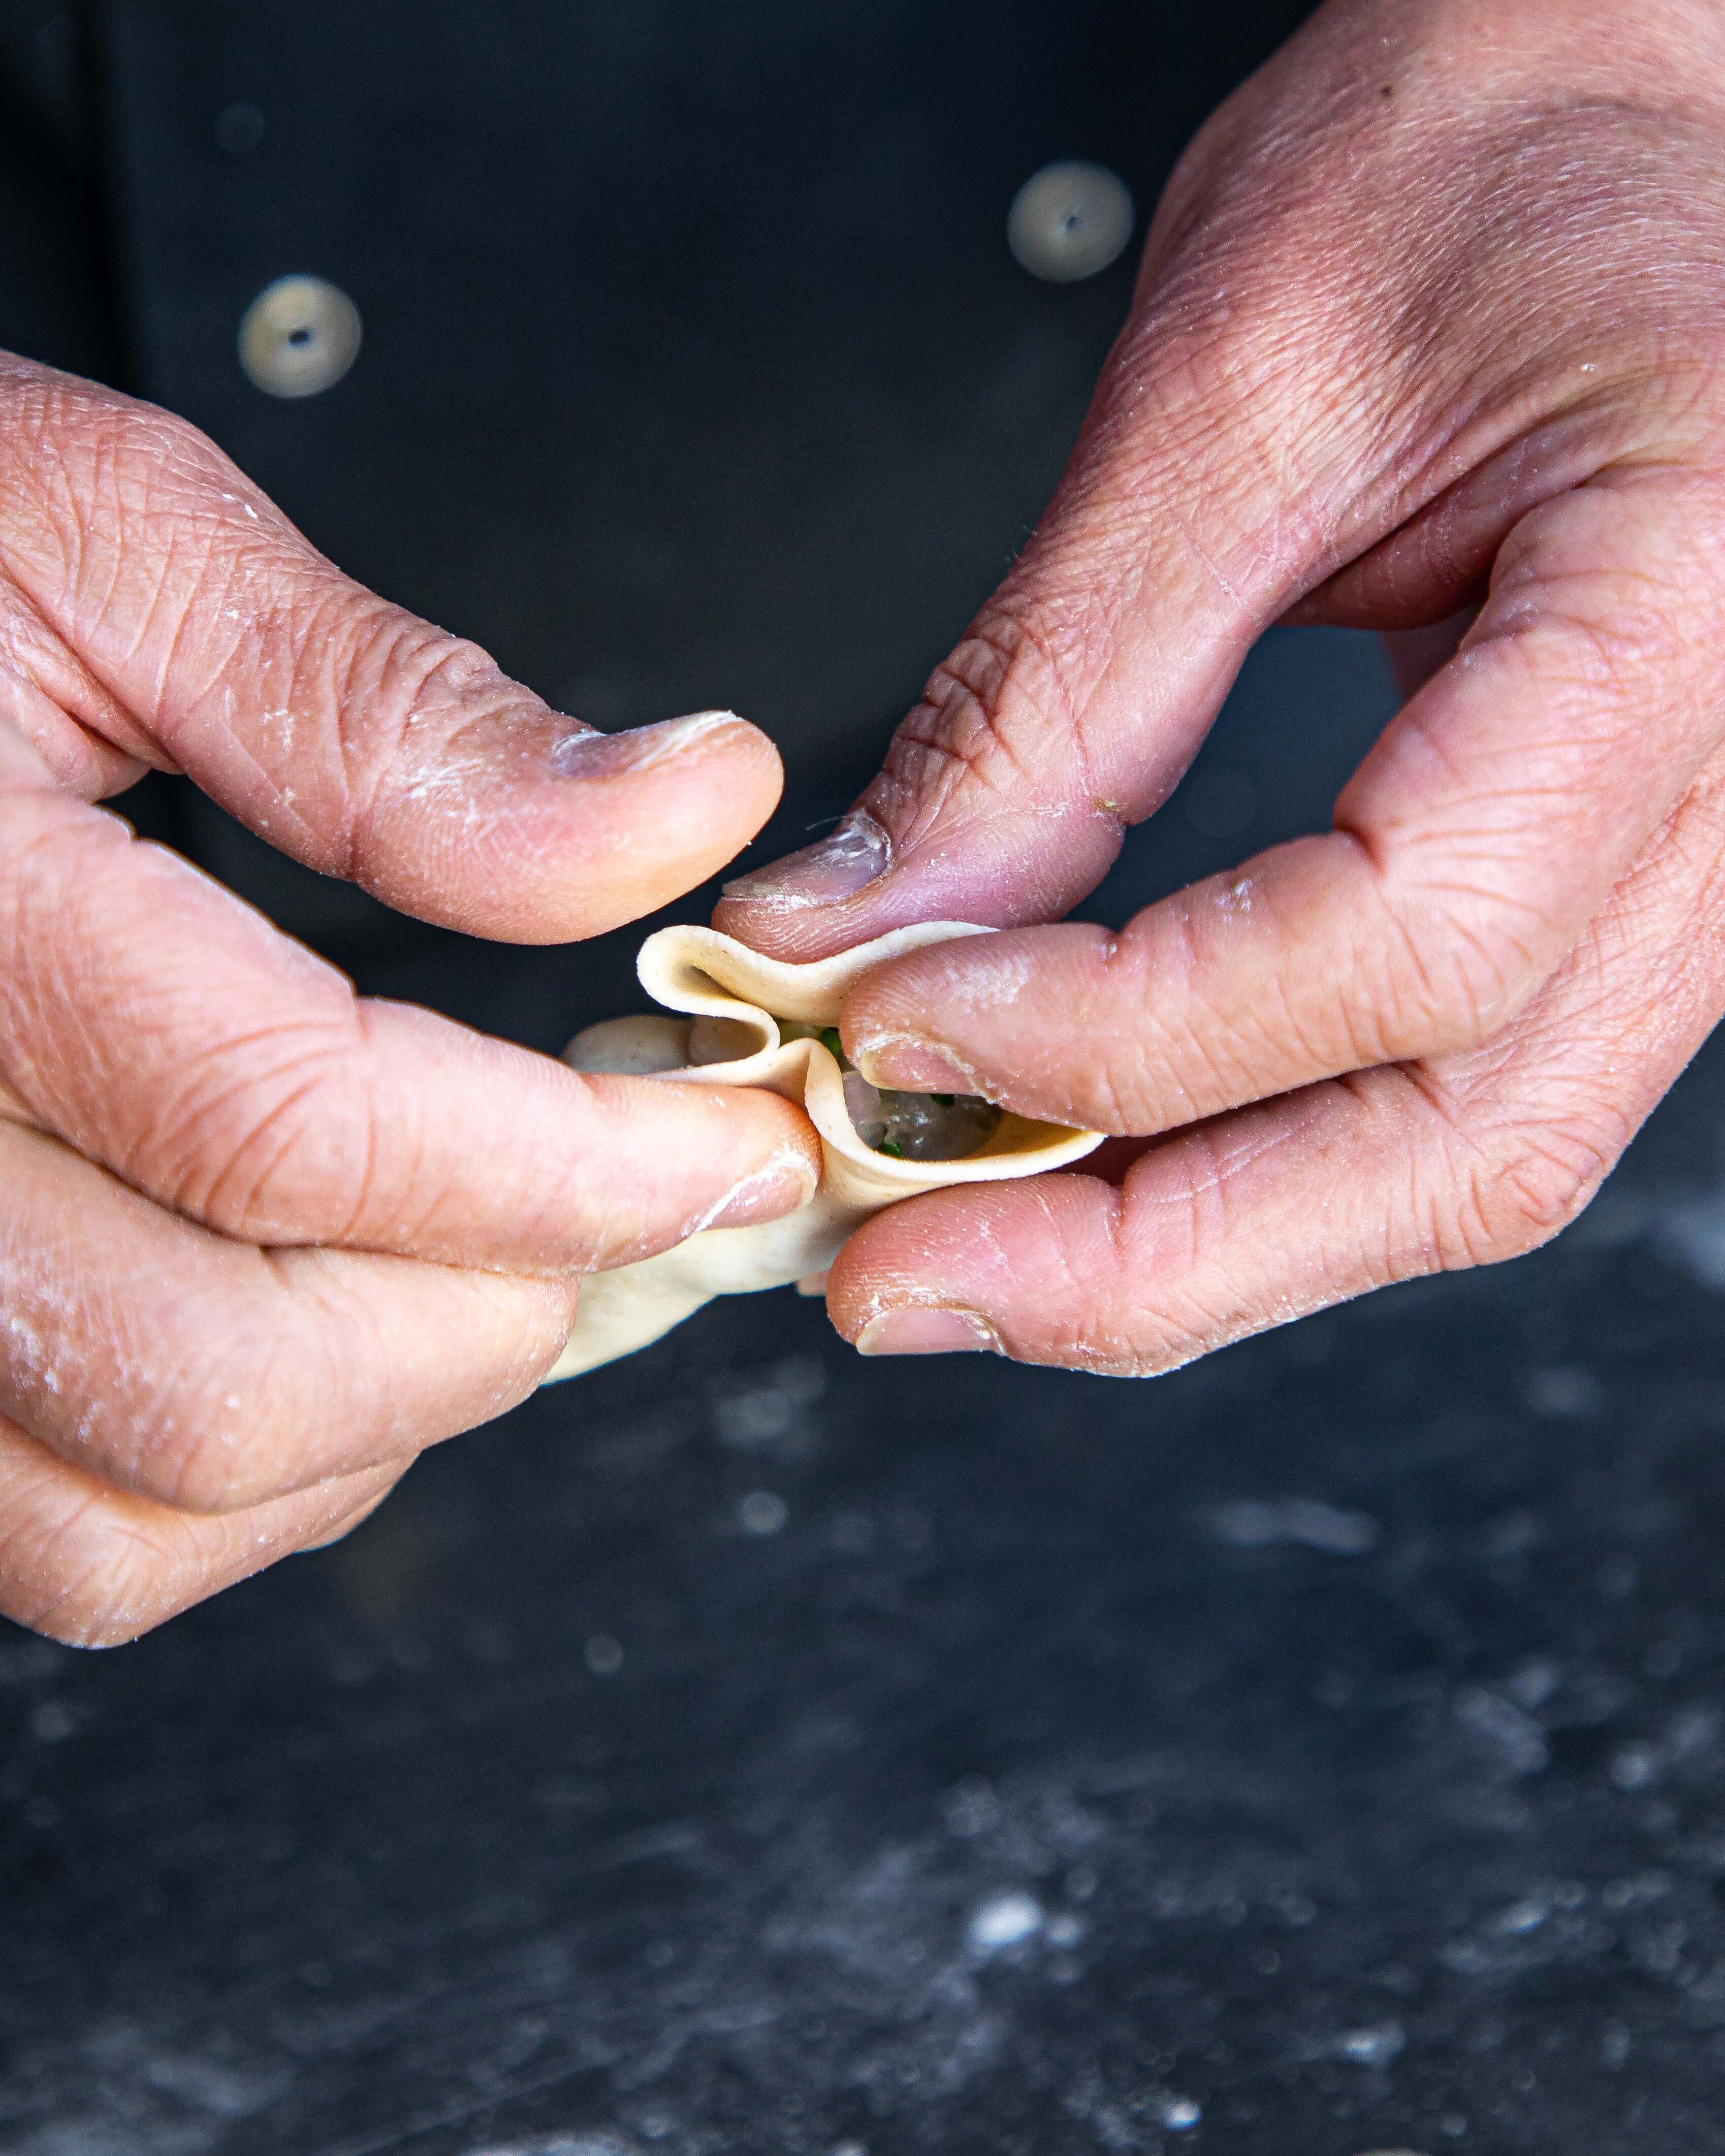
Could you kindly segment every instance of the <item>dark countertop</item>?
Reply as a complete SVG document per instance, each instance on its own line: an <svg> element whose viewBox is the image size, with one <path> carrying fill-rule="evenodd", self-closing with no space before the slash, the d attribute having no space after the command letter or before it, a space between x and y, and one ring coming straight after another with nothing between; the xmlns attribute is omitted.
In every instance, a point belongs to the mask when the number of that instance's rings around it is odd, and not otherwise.
<svg viewBox="0 0 1725 2156"><path fill-rule="evenodd" d="M1719 1061L1692 1073L1586 1222L1545 1255L1493 1274L1397 1290L1140 1386L966 1362L861 1363L788 1294L714 1307L667 1343L428 1457L385 1511L341 1548L290 1563L126 1651L84 1657L9 1631L1 1642L0 2145L10 2156L295 2156L976 2152L1204 2151L1243 2156L1725 2151L1725 1611Z"/></svg>

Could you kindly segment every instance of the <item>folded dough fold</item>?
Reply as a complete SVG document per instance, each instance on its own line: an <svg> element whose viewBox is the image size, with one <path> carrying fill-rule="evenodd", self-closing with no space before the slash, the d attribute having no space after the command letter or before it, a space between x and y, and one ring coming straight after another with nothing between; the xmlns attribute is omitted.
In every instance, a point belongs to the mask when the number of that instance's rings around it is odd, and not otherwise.
<svg viewBox="0 0 1725 2156"><path fill-rule="evenodd" d="M927 944L993 932L968 924L937 921L903 928L823 960L798 964L772 959L710 928L672 926L647 938L638 957L638 976L651 996L676 1018L656 1015L606 1021L583 1030L563 1053L577 1070L660 1075L669 1080L773 1090L804 1109L819 1136L824 1171L814 1198L795 1213L747 1227L703 1230L654 1257L583 1280L575 1328L547 1383L577 1375L650 1344L716 1296L778 1287L826 1270L852 1230L871 1214L905 1198L958 1184L1021 1178L1076 1162L1100 1145L1102 1136L1006 1114L978 1150L957 1160L899 1159L870 1148L859 1136L845 1105L843 1070L829 1048L816 1038L783 1039L779 1022L835 1027L851 988L880 963Z"/></svg>

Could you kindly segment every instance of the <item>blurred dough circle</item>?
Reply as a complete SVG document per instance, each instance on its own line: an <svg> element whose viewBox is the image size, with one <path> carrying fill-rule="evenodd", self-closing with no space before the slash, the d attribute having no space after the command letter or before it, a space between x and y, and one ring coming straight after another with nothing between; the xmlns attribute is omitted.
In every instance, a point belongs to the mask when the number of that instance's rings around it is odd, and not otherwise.
<svg viewBox="0 0 1725 2156"><path fill-rule="evenodd" d="M1107 168L1086 162L1060 162L1045 166L1027 180L1014 198L1007 221L1007 239L1014 257L1029 274L1048 282L1079 281L1101 272L1118 257L1132 235L1136 214L1131 193L1122 179Z"/></svg>
<svg viewBox="0 0 1725 2156"><path fill-rule="evenodd" d="M310 275L289 275L276 280L259 294L243 316L239 332L239 356L246 375L258 388L276 398L294 398L316 395L334 385L349 371L357 356L362 339L361 319L353 301L335 285Z"/></svg>

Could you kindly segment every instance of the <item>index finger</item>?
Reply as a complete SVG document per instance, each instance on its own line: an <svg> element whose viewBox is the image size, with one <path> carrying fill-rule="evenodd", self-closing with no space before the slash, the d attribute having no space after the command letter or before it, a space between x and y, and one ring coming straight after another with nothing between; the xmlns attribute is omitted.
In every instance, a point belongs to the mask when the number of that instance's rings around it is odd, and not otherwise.
<svg viewBox="0 0 1725 2156"><path fill-rule="evenodd" d="M844 1014L845 1040L860 1069L878 1085L980 1091L1021 1112L1143 1136L1360 1068L1469 1048L1493 1037L1536 995L1711 756L1725 717L1725 599L1712 570L1725 531L1725 488L1705 473L1635 469L1604 475L1524 518L1499 555L1491 595L1461 650L1394 721L1341 797L1332 834L1285 844L1144 911L1117 937L1070 924L911 954L860 983Z"/></svg>

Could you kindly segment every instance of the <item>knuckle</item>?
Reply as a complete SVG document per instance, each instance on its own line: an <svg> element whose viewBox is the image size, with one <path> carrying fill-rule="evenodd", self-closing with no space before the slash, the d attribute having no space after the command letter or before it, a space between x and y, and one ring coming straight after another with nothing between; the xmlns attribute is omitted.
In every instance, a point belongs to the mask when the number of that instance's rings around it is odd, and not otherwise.
<svg viewBox="0 0 1725 2156"><path fill-rule="evenodd" d="M234 1240L250 1243L340 1240L370 1204L379 1143L360 1029L351 1007L277 1024L240 1044L218 1042L182 1076L172 1097L152 1120L137 1158L126 1164L126 1171L181 1213Z"/></svg>
<svg viewBox="0 0 1725 2156"><path fill-rule="evenodd" d="M1532 937L1505 913L1483 918L1471 913L1465 896L1427 926L1425 937L1414 944L1411 1021L1429 1053L1479 1045L1491 1039L1537 990L1546 974Z"/></svg>
<svg viewBox="0 0 1725 2156"><path fill-rule="evenodd" d="M1182 996L1166 998L1170 1017L1158 1013L1153 979L1142 1001L1144 1019L1137 1043L1137 1085L1123 1088L1122 1108L1137 1111L1137 1122L1117 1126L1143 1135L1230 1108L1265 1091L1265 1072L1276 1070L1291 1052L1310 1055L1298 1007L1278 984L1255 1004L1230 996L1194 963L1186 968L1191 985Z"/></svg>
<svg viewBox="0 0 1725 2156"><path fill-rule="evenodd" d="M136 1417L126 1458L116 1469L127 1490L156 1504L194 1516L212 1517L239 1511L276 1492L265 1483L263 1460L273 1459L277 1449L270 1430L260 1432L255 1400L245 1413L245 1394L232 1391L210 1395L194 1387L151 1404Z"/></svg>
<svg viewBox="0 0 1725 2156"><path fill-rule="evenodd" d="M1055 1177L1046 1194L1024 1185L1023 1228L1034 1221L1036 1232L1014 1271L1037 1280L1036 1293L1014 1310L1013 1351L1019 1358L1106 1376L1137 1378L1168 1372L1203 1355L1228 1336L1226 1317L1207 1305L1204 1287L1194 1284L1208 1270L1208 1253L1226 1232L1219 1211L1224 1203L1204 1136L1194 1141L1181 1184L1183 1203L1146 1213L1141 1195L1077 1178ZM1178 1240L1169 1240L1170 1222L1178 1222Z"/></svg>
<svg viewBox="0 0 1725 2156"><path fill-rule="evenodd" d="M237 1312L231 1296L218 1292L185 1306L166 1355L142 1361L141 1376L106 1403L100 1418L110 1433L99 1467L128 1491L177 1512L204 1517L233 1513L284 1493L302 1480L311 1450L350 1422L352 1383L339 1355L316 1352L323 1342L296 1318L285 1298L257 1301Z"/></svg>
<svg viewBox="0 0 1725 2156"><path fill-rule="evenodd" d="M901 843L911 844L963 795L1011 796L1031 788L1061 792L1082 767L1081 715L1084 684L1103 664L1102 648L1110 640L1107 625L1079 594L1071 601L1032 609L998 605L981 618L929 679L921 701L894 737L876 804Z"/></svg>
<svg viewBox="0 0 1725 2156"><path fill-rule="evenodd" d="M1397 849L1388 860L1375 864L1371 884L1384 936L1374 950L1366 993L1357 1009L1370 1014L1370 1037L1360 1041L1361 1053L1381 1063L1445 1054L1483 1045L1523 1008L1549 974L1557 927L1535 903L1501 886L1492 834L1483 833L1477 873L1470 865L1467 844L1452 830L1445 834L1442 863L1426 863L1417 844ZM1371 844L1358 833L1348 833L1367 850Z"/></svg>
<svg viewBox="0 0 1725 2156"><path fill-rule="evenodd" d="M489 689L506 686L495 663L479 648L395 607L343 588L343 632L339 640L335 701L340 712L365 715L363 729L344 735L343 749L356 781L374 781L407 751L413 728L431 721L440 747L446 730L434 721L469 715Z"/></svg>
<svg viewBox="0 0 1725 2156"><path fill-rule="evenodd" d="M483 647L383 602L372 601L357 619L363 633L355 642L350 664L356 685L382 692L393 706L407 711L433 707L467 711L495 692L519 694Z"/></svg>
<svg viewBox="0 0 1725 2156"><path fill-rule="evenodd" d="M1040 1207L1045 1226L1040 1268L1046 1283L1049 1327L1045 1348L1033 1359L1099 1375L1136 1378L1188 1358L1168 1345L1167 1324L1158 1322L1139 1305L1134 1237L1127 1210L1117 1193L1110 1192L1096 1210L1088 1204L1063 1206L1052 1199Z"/></svg>
<svg viewBox="0 0 1725 2156"><path fill-rule="evenodd" d="M152 1441L141 1450L136 1473L128 1480L132 1487L155 1503L196 1517L213 1518L236 1512L280 1493L262 1473L250 1432L244 1450L234 1441L232 1412L222 1418L226 1428L200 1423L196 1404L189 1404L181 1414L162 1419Z"/></svg>
<svg viewBox="0 0 1725 2156"><path fill-rule="evenodd" d="M362 589L290 535L279 535L257 554L224 562L225 573L243 586L243 632L223 649L215 685L230 672L249 700L267 696L258 753L278 802L270 813L293 826L292 851L323 872L364 885L377 850L380 820L403 798L422 809L466 811L478 773L526 754L531 736L527 717L543 713L536 699L508 680L484 650Z"/></svg>
<svg viewBox="0 0 1725 2156"><path fill-rule="evenodd" d="M475 767L496 762L506 747L497 721L519 754L527 738L523 717L547 716L535 698L508 678L483 648L367 595L363 605L352 603L351 588L341 659L331 700L336 718L341 773L349 810L349 875L362 881L374 824L383 806L406 795L424 806L464 799ZM463 736L476 737L465 752Z"/></svg>
<svg viewBox="0 0 1725 2156"><path fill-rule="evenodd" d="M31 1629L68 1645L93 1650L126 1644L198 1599L200 1568L189 1529L163 1513L148 1527L124 1517L114 1500L91 1494L28 1558L26 1582L16 1583L4 1598L7 1614Z"/></svg>
<svg viewBox="0 0 1725 2156"><path fill-rule="evenodd" d="M1463 1181L1460 1203L1453 1215L1453 1240L1459 1265L1488 1265L1521 1256L1541 1246L1579 1217L1612 1168L1621 1148L1621 1138L1592 1119L1575 1117L1547 1121L1515 1129L1480 1157Z"/></svg>

